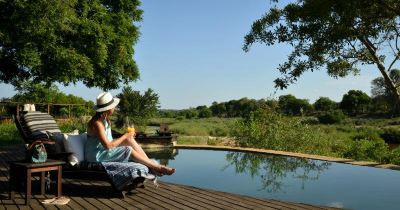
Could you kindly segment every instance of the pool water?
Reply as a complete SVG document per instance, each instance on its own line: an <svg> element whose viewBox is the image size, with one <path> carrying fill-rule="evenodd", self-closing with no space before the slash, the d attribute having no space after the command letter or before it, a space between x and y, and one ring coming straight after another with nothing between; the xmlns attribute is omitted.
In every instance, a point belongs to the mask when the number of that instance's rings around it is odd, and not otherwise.
<svg viewBox="0 0 400 210"><path fill-rule="evenodd" d="M361 166L298 158L242 152L237 152L202 150L181 149L165 151L154 156L148 154L161 162L177 169L174 175L160 177L162 181L239 194L271 199L351 209L400 209L400 171Z"/></svg>

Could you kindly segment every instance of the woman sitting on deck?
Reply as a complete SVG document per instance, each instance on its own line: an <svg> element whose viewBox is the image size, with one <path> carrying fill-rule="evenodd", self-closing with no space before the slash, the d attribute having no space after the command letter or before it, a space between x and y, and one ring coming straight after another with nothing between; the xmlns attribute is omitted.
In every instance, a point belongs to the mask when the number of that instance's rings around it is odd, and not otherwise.
<svg viewBox="0 0 400 210"><path fill-rule="evenodd" d="M111 134L111 126L110 117L113 113L120 100L117 98L113 98L111 94L107 92L99 94L96 101L97 105L95 106L96 114L91 119L88 124L87 136L88 138L85 147L85 160L92 162L128 162L131 157L136 162L143 164L157 172L161 175L170 175L174 173L175 169L164 166L150 160L139 144L134 140L135 132L129 132L114 140Z"/></svg>

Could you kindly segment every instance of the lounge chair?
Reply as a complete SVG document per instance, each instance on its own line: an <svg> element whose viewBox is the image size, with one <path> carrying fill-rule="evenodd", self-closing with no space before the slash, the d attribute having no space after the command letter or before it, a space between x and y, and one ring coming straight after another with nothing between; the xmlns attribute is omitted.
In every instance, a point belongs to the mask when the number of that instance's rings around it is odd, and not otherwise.
<svg viewBox="0 0 400 210"><path fill-rule="evenodd" d="M156 130L157 134L160 136L171 136L172 134L172 133L169 128L168 124L164 123L161 123L160 126L159 130Z"/></svg>
<svg viewBox="0 0 400 210"><path fill-rule="evenodd" d="M65 151L62 140L56 138L52 138L49 136L58 136L58 133L62 135L58 125L52 116L46 113L36 111L34 112L28 112L19 117L13 116L17 128L23 139L26 144L30 144L35 141L39 140L44 141L55 141L55 144L49 145L45 144L49 159L63 160L67 162L63 168L63 177L66 178L90 180L94 179L108 181L120 196L125 197L125 193L139 187L144 187L143 183L146 179L142 177L135 178L132 183L122 190L118 190L114 185L101 163L96 163L83 161L73 166L68 163L68 157L73 153Z"/></svg>

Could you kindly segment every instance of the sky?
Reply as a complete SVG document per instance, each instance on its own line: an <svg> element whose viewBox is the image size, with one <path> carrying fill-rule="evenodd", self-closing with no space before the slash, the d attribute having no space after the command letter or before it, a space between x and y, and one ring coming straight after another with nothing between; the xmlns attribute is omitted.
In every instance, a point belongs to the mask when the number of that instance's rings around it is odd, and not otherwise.
<svg viewBox="0 0 400 210"><path fill-rule="evenodd" d="M209 106L214 102L222 102L245 97L252 99L276 98L282 95L290 94L302 99L309 99L310 103L314 103L320 96L328 97L338 103L349 90L361 90L370 95L371 81L380 75L378 70L370 66L363 67L360 75L337 79L329 77L325 70L305 73L297 82L285 90L275 90L273 81L280 76L277 68L279 64L284 62L292 49L285 45L267 46L260 44L254 44L249 52L242 51L245 36L250 30L252 23L266 13L272 5L269 0L204 0L200 1L188 0L142 0L143 20L137 24L140 28L141 36L138 43L134 46L135 52L134 58L138 65L140 73L140 80L129 84L134 89L143 92L149 88L153 89L159 96L161 109L184 109L204 105ZM87 88L80 83L65 87L60 84L59 88L62 92L79 96L87 100L95 101L96 96L102 91L97 88ZM16 93L11 85L0 83L0 97L11 97ZM109 91L115 95L120 93L121 89Z"/></svg>

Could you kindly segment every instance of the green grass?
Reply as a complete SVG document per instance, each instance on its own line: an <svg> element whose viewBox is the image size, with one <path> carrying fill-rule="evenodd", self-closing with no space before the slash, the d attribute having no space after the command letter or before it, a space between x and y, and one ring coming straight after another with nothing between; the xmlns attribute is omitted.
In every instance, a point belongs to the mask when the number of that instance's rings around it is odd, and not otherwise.
<svg viewBox="0 0 400 210"><path fill-rule="evenodd" d="M190 119L192 120L185 119L174 123L169 126L172 132L183 135L196 136L229 136L230 130L230 126L234 123L236 119L216 118L206 118L204 119Z"/></svg>
<svg viewBox="0 0 400 210"><path fill-rule="evenodd" d="M177 139L177 144L181 144L198 145L202 145L207 144L208 138L207 136L178 136Z"/></svg>
<svg viewBox="0 0 400 210"><path fill-rule="evenodd" d="M0 146L4 146L11 145L20 144L24 143L23 139L20 134L14 122L8 123L9 122L5 123L1 123L0 126ZM74 131L76 128L81 133L86 131L86 123L81 121L80 119L73 119L75 120L57 121L57 123L59 126L61 131L67 133Z"/></svg>
<svg viewBox="0 0 400 210"><path fill-rule="evenodd" d="M3 123L1 124L0 125L0 146L12 145L19 144L23 143L23 140L18 131L14 123Z"/></svg>

